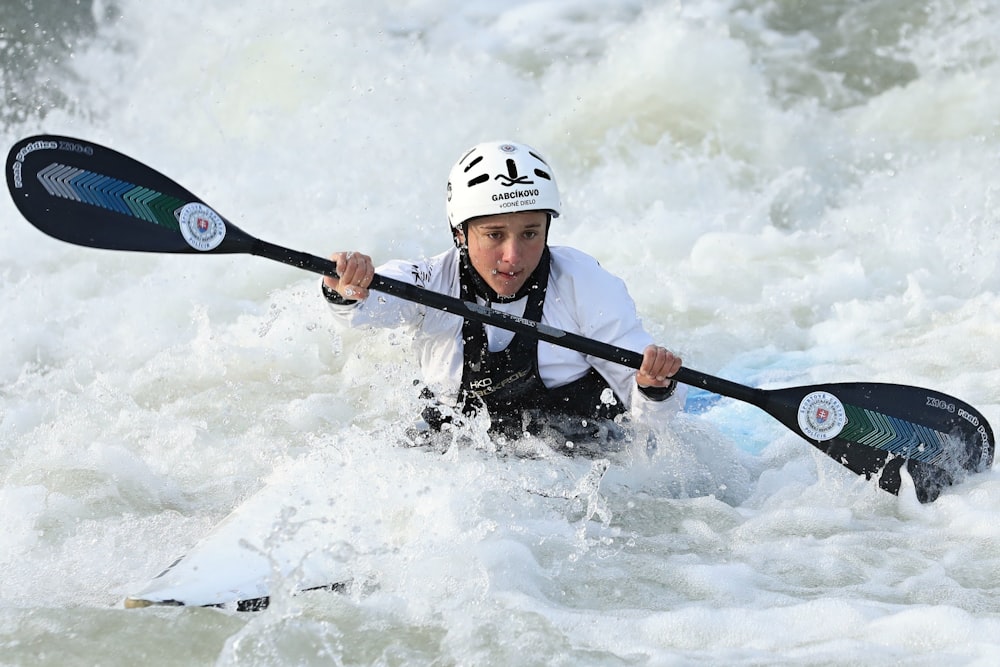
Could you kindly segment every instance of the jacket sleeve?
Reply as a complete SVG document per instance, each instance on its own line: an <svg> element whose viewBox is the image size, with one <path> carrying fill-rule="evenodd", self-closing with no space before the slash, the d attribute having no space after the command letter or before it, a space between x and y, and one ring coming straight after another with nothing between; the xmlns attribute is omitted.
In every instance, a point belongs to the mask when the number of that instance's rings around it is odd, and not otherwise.
<svg viewBox="0 0 1000 667"><path fill-rule="evenodd" d="M566 254L560 253L561 264L559 280L568 288L568 293L559 290L563 299L570 302L580 333L589 338L641 353L649 345L654 343L638 315L635 304L623 281L605 270L592 257L578 251L570 251ZM683 409L688 387L679 383L670 398L658 401L648 397L641 392L635 379L636 369L588 355L586 360L606 379L617 396L626 403L631 415L638 420L648 421L669 418Z"/></svg>

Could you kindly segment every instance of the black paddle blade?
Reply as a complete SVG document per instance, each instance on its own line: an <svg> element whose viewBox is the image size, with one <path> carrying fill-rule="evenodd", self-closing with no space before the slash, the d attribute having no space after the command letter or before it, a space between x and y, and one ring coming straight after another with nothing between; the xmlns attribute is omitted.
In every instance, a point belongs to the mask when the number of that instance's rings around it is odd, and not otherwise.
<svg viewBox="0 0 1000 667"><path fill-rule="evenodd" d="M842 383L764 391L763 409L832 458L856 473L868 477L879 476L879 487L898 495L901 482L900 468L905 464L914 482L918 499L922 502L933 502L944 487L957 483L969 474L988 470L992 465L995 447L994 434L985 417L970 405L946 394L913 386L877 383Z"/></svg>
<svg viewBox="0 0 1000 667"><path fill-rule="evenodd" d="M178 253L212 252L219 253L248 252L254 240L213 211L192 193L160 173L125 155L84 140L54 135L38 135L21 140L10 150L6 164L7 184L15 204L24 217L42 232L61 240L78 245L115 250Z"/></svg>

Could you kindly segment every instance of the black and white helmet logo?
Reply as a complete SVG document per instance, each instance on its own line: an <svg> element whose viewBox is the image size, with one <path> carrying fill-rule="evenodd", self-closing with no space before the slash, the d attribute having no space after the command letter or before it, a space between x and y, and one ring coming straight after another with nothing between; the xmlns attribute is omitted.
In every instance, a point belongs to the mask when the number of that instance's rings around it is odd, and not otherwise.
<svg viewBox="0 0 1000 667"><path fill-rule="evenodd" d="M512 187L516 185L527 185L534 184L534 181L527 178L527 176L519 176L515 160L511 159L506 159L507 174L497 174L493 179L501 181L501 184L507 187Z"/></svg>

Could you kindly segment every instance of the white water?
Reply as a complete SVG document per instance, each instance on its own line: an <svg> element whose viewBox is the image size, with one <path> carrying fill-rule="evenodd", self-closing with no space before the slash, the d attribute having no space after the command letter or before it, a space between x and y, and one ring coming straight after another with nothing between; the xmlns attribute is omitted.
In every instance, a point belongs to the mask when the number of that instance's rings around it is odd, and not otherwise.
<svg viewBox="0 0 1000 667"><path fill-rule="evenodd" d="M991 470L947 491L932 505L886 494L819 453L761 411L738 402L694 395L689 413L661 430L661 449L652 459L636 451L616 462L595 491L584 460L503 458L482 446L432 454L398 445L415 406L405 337L336 331L311 275L259 258L140 255L74 247L43 237L3 197L0 203L0 665L566 664L855 664L990 665L1000 661L1000 478ZM587 249L628 282L650 330L694 368L763 388L849 380L923 385L961 397L1000 425L1000 238L997 231L1000 161L999 10L974 0L783 3L750 0L531 2L318 2L123 2L93 7L97 33L48 31L71 43L57 58L5 55L6 85L21 77L4 110L3 144L39 131L80 136L130 154L182 183L252 235L317 254L358 247L381 259L437 252L448 243L443 206L444 175L463 149L481 140L509 137L537 145L556 166L567 206L552 241ZM320 479L316 493L345 537L337 546L363 582L346 595L280 596L267 612L251 615L199 609L123 610L120 603L259 488L302 476Z"/></svg>

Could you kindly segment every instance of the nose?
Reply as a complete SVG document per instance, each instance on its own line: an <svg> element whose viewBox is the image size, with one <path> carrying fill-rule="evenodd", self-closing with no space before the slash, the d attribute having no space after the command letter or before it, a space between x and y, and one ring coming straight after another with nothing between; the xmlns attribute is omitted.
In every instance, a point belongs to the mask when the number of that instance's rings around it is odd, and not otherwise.
<svg viewBox="0 0 1000 667"><path fill-rule="evenodd" d="M504 263L513 265L517 265L523 252L523 241L516 237L506 241L502 246L501 251L500 263Z"/></svg>

